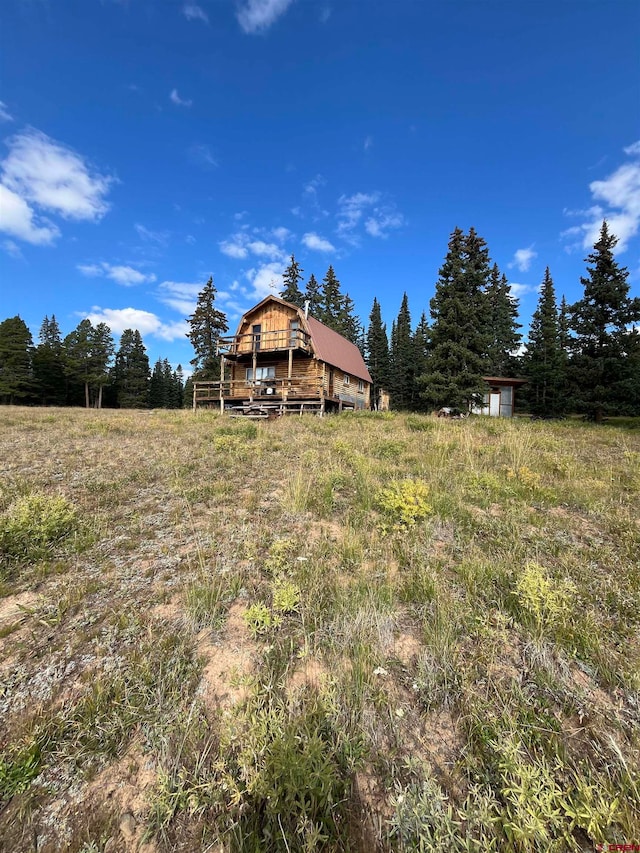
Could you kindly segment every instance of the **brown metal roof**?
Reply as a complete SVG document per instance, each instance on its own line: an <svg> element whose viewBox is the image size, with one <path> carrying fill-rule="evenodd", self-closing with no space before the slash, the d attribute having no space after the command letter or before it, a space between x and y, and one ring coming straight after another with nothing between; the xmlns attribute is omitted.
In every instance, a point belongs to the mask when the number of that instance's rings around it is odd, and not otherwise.
<svg viewBox="0 0 640 853"><path fill-rule="evenodd" d="M372 380L363 358L357 346L313 317L306 317L305 323L312 339L312 344L317 358L332 366L336 367L346 373L371 384Z"/></svg>
<svg viewBox="0 0 640 853"><path fill-rule="evenodd" d="M497 384L513 385L524 384L528 382L528 379L524 378L504 377L496 377L484 376L483 378L485 382Z"/></svg>

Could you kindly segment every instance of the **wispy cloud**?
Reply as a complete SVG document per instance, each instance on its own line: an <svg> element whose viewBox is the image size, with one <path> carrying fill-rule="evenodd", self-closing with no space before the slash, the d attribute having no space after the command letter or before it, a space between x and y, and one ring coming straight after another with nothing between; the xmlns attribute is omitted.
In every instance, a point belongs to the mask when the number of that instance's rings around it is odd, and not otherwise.
<svg viewBox="0 0 640 853"><path fill-rule="evenodd" d="M2 248L7 254L16 259L20 259L24 257L19 246L12 240L5 240L2 244Z"/></svg>
<svg viewBox="0 0 640 853"><path fill-rule="evenodd" d="M252 289L249 295L251 299L261 299L270 294L276 294L283 289L283 277L284 267L283 263L271 262L249 270L244 274L250 284Z"/></svg>
<svg viewBox="0 0 640 853"><path fill-rule="evenodd" d="M283 242L288 239L291 235L291 231L285 227L281 226L279 227L273 228L271 232L274 238L280 242Z"/></svg>
<svg viewBox="0 0 640 853"><path fill-rule="evenodd" d="M140 239L150 243L155 243L159 245L166 245L169 238L168 232L162 231L154 231L145 227L145 226L139 223L135 223L134 228Z"/></svg>
<svg viewBox="0 0 640 853"><path fill-rule="evenodd" d="M210 147L206 144L197 143L189 147L188 152L187 151L190 160L195 164L205 168L217 168L219 165L212 152Z"/></svg>
<svg viewBox="0 0 640 853"><path fill-rule="evenodd" d="M77 265L77 269L84 275L88 277L105 277L114 281L120 285L125 286L134 286L146 283L153 283L157 277L153 274L146 274L141 272L130 266L122 265L112 265L108 263L102 262L91 264L81 264Z"/></svg>
<svg viewBox="0 0 640 853"><path fill-rule="evenodd" d="M365 138L363 146L365 152L369 150L373 145L373 140L372 136L369 135Z"/></svg>
<svg viewBox="0 0 640 853"><path fill-rule="evenodd" d="M182 338L189 330L188 322L184 321L165 323L154 313L130 307L119 309L103 308L94 305L88 314L78 314L78 316L86 317L94 324L105 323L114 334L120 334L126 329L137 329L142 336L152 336L167 341L171 341Z"/></svg>
<svg viewBox="0 0 640 853"><path fill-rule="evenodd" d="M327 23L332 13L332 8L326 6L321 9L319 16L319 21L323 24Z"/></svg>
<svg viewBox="0 0 640 853"><path fill-rule="evenodd" d="M511 294L514 298L519 299L523 297L524 295L537 292L540 286L522 283L510 282L509 285Z"/></svg>
<svg viewBox="0 0 640 853"><path fill-rule="evenodd" d="M535 252L532 245L526 248L518 249L514 254L513 261L508 264L508 268L517 268L520 272L525 272L529 270L533 259L537 258L537 252Z"/></svg>
<svg viewBox="0 0 640 853"><path fill-rule="evenodd" d="M303 234L302 242L308 249L321 252L335 252L335 248L328 240L313 232Z"/></svg>
<svg viewBox="0 0 640 853"><path fill-rule="evenodd" d="M39 217L23 198L0 183L0 231L26 242L36 245L51 245L60 234L58 227L45 218Z"/></svg>
<svg viewBox="0 0 640 853"><path fill-rule="evenodd" d="M406 223L403 214L398 211L394 203L385 199L379 191L368 193L356 193L350 196L344 195L338 199L337 226L337 232L340 238L353 245L358 245L360 241L356 231L362 224L366 233L373 237L386 239L392 231L400 228Z"/></svg>
<svg viewBox="0 0 640 853"><path fill-rule="evenodd" d="M281 16L287 11L293 0L245 0L238 10L237 19L243 31L248 34L252 34L265 31Z"/></svg>
<svg viewBox="0 0 640 853"><path fill-rule="evenodd" d="M182 12L185 18L190 21L198 20L208 24L210 22L207 14L202 7L194 3L185 3L182 9Z"/></svg>
<svg viewBox="0 0 640 853"><path fill-rule="evenodd" d="M202 283L191 283L168 281L163 281L159 286L157 297L159 301L181 314L186 315L192 314L195 309L198 295L202 289Z"/></svg>
<svg viewBox="0 0 640 853"><path fill-rule="evenodd" d="M170 101L174 104L178 106L182 106L188 108L192 106L193 101L190 99L184 99L180 97L178 92L175 87L171 92L169 96Z"/></svg>
<svg viewBox="0 0 640 853"><path fill-rule="evenodd" d="M589 188L593 199L596 203L585 210L572 211L565 209L565 215L583 218L582 222L564 231L562 237L569 242L566 247L567 251L573 251L581 248L587 250L591 248L597 240L603 218L607 220L610 232L616 235L618 239L617 251L622 252L626 250L631 239L636 236L640 227L640 140L624 148L624 153L633 159L621 165L605 179L591 182Z"/></svg>
<svg viewBox="0 0 640 853"><path fill-rule="evenodd" d="M9 122L13 121L13 117L9 112L7 106L4 102L0 101L0 121Z"/></svg>

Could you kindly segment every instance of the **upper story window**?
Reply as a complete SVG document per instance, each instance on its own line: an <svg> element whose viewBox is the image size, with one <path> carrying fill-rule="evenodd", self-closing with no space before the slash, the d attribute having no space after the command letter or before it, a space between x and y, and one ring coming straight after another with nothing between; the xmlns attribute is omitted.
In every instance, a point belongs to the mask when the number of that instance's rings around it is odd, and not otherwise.
<svg viewBox="0 0 640 853"><path fill-rule="evenodd" d="M290 321L290 337L289 346L293 348L298 346L300 323L298 319L294 319Z"/></svg>
<svg viewBox="0 0 640 853"><path fill-rule="evenodd" d="M364 384L363 380L359 380L358 383L358 390L359 392L363 392L364 390Z"/></svg>
<svg viewBox="0 0 640 853"><path fill-rule="evenodd" d="M261 338L261 324L256 324L252 326L253 343L253 347L256 351L260 350Z"/></svg>
<svg viewBox="0 0 640 853"><path fill-rule="evenodd" d="M349 385L350 383L350 375L345 373L344 376L344 380L343 378L344 385Z"/></svg>

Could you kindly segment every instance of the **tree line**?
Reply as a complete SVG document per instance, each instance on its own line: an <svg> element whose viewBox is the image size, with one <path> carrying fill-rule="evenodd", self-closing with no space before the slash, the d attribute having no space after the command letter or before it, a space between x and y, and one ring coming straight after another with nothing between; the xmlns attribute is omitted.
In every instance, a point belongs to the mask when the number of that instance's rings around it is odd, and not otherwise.
<svg viewBox="0 0 640 853"><path fill-rule="evenodd" d="M524 376L529 381L519 393L520 408L541 417L558 417L571 410L599 421L608 412L640 416L640 334L633 324L640 321L640 298L629 298L628 270L618 264L613 253L617 240L604 221L592 252L587 256L582 298L570 306L562 295L559 303L550 271L547 267L524 346L517 303L505 274L491 261L486 243L472 227L466 234L457 227L452 233L429 306L430 320L424 310L414 328L406 292L389 334L376 296L366 326L355 313L355 304L330 266L320 284L312 273L303 289L303 271L293 254L284 273L281 296L356 344L363 353L373 380L372 401L376 402L382 389L389 393L393 409L427 411L447 405L466 411L483 401L487 376ZM0 401L62 405L174 408L191 405L191 381L220 379L218 341L229 329L225 313L216 307L216 289L211 277L198 297L187 335L194 349L193 376L185 382L181 365L173 371L167 359L158 359L152 371L139 330L124 330L117 351L108 326L84 320L63 340L55 316L44 319L35 348L27 325L17 316L0 323Z"/></svg>

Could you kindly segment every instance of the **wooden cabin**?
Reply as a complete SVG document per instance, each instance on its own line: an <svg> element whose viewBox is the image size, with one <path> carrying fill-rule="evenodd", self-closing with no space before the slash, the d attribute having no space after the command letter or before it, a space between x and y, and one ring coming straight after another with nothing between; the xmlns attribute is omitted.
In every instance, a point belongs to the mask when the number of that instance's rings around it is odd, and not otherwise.
<svg viewBox="0 0 640 853"><path fill-rule="evenodd" d="M236 335L219 339L218 350L221 360L220 381L194 382L193 408L218 405L222 411L229 410L239 413L254 411L275 414L309 411L319 413L348 410L368 409L370 405L371 378L361 353L355 345L299 308L275 296L269 295L241 317Z"/></svg>
<svg viewBox="0 0 640 853"><path fill-rule="evenodd" d="M495 417L512 417L515 410L515 401L516 389L526 383L527 379L507 377L482 377L489 387L485 393L482 405L473 408L473 413L487 415Z"/></svg>

